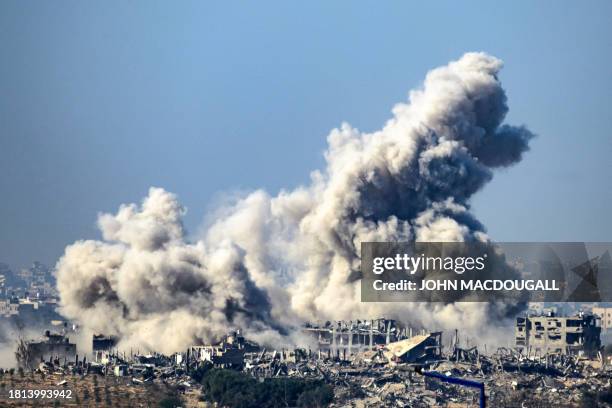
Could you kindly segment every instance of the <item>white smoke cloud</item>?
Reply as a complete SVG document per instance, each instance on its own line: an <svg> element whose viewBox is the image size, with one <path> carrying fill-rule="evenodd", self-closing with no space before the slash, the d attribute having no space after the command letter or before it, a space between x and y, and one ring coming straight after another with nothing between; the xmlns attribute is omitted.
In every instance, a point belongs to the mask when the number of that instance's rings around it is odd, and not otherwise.
<svg viewBox="0 0 612 408"><path fill-rule="evenodd" d="M18 334L14 328L6 321L0 321L0 368L16 368L17 364L15 353L17 346L17 340Z"/></svg>
<svg viewBox="0 0 612 408"><path fill-rule="evenodd" d="M468 53L458 60L428 73L422 88L411 92L408 102L395 105L392 117L379 132L363 133L347 124L329 133L325 170L313 172L311 184L272 197L260 189L218 210L215 220L197 242L187 242L181 222L184 211L174 195L159 188L151 188L142 205L123 205L116 214L100 214L98 222L105 241L79 241L67 247L56 268L63 315L92 330L120 336L124 344L168 353L217 338L231 328L241 328L249 339L269 344L300 343L300 337L295 330L305 320L371 318L383 315L428 328L482 330L480 324L488 315L504 316L506 306L475 303L440 304L418 303L360 303L359 266L361 241L488 241L485 229L469 211L469 198L491 180L494 168L519 162L533 135L526 128L501 125L507 111L506 96L497 77L502 61L483 53Z"/></svg>

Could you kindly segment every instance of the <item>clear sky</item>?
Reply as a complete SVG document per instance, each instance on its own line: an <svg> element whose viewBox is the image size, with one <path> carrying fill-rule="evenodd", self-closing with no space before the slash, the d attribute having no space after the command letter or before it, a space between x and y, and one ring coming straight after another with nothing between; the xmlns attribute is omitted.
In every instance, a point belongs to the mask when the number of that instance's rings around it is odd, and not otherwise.
<svg viewBox="0 0 612 408"><path fill-rule="evenodd" d="M120 203L141 201L151 185L174 191L189 210L185 226L194 233L220 193L262 187L272 193L308 182L310 170L321 167L328 131L345 120L364 131L377 130L389 117L392 104L406 99L408 90L419 85L428 70L471 51L486 51L506 61L501 78L509 98L508 123L528 125L538 136L522 163L498 173L474 201L474 211L496 241L612 241L612 219L609 211L612 200L612 105L612 1L444 2L359 2L329 1L271 2L37 1L5 0L0 2L0 259L17 269L36 259L53 265L67 244L82 238L98 238L95 222L98 211L115 211Z"/></svg>

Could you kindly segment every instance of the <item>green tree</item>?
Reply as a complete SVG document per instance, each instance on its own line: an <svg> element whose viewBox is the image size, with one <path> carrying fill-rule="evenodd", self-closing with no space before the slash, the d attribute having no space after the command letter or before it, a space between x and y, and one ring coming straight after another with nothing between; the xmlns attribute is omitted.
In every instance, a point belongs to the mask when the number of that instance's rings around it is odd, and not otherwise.
<svg viewBox="0 0 612 408"><path fill-rule="evenodd" d="M159 403L159 408L174 408L181 407L183 406L183 402L181 398L177 395L170 395L162 399Z"/></svg>

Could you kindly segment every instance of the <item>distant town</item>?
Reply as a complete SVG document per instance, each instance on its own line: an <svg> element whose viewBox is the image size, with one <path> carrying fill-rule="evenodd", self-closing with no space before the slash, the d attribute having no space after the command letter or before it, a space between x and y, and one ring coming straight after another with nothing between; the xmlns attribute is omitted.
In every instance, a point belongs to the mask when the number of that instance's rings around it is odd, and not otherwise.
<svg viewBox="0 0 612 408"><path fill-rule="evenodd" d="M58 298L53 272L49 267L39 262L33 262L31 266L14 271L6 263L0 263L0 323L8 324L18 329L48 329L62 326L66 323L57 312Z"/></svg>

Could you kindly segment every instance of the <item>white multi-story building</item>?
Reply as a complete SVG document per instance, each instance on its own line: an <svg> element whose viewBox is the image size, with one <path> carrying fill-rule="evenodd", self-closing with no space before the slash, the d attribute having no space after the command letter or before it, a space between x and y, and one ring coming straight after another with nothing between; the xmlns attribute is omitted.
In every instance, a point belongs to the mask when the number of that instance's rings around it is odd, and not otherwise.
<svg viewBox="0 0 612 408"><path fill-rule="evenodd" d="M0 300L0 317L9 317L13 315L18 315L19 313L19 303L13 302L9 300Z"/></svg>
<svg viewBox="0 0 612 408"><path fill-rule="evenodd" d="M600 324L603 331L612 331L612 307L592 307L592 313L600 317Z"/></svg>

